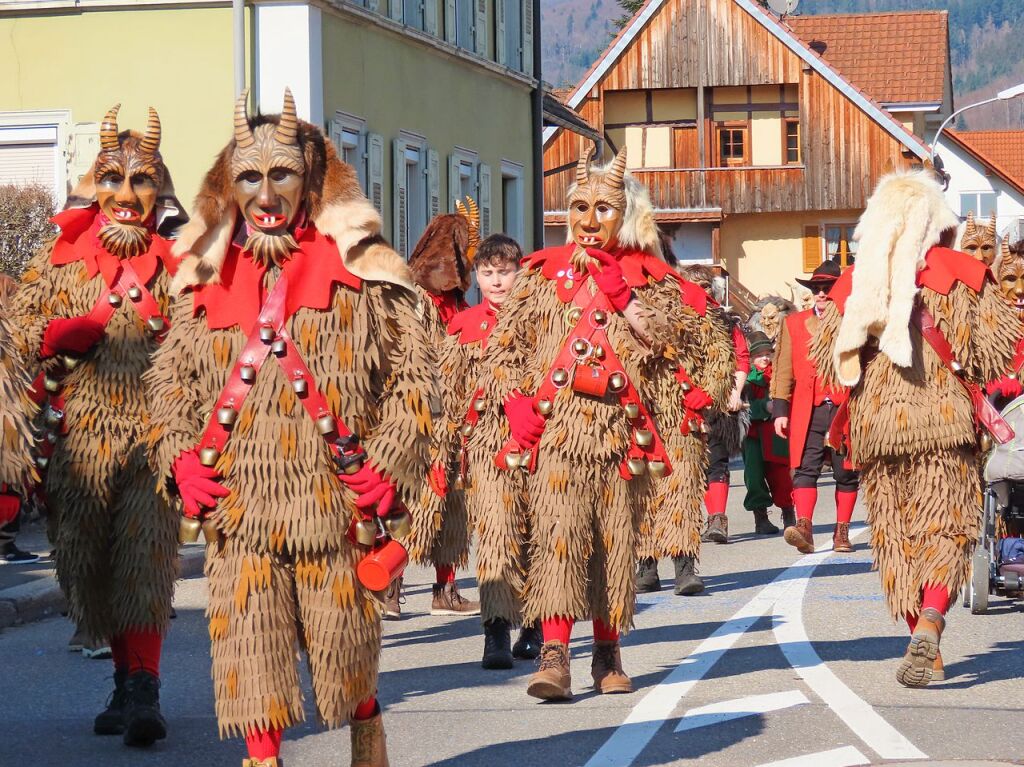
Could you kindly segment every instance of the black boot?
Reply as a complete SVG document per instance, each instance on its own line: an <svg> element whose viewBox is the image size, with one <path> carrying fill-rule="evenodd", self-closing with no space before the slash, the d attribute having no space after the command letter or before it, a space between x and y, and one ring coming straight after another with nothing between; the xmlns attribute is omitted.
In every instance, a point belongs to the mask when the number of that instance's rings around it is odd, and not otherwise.
<svg viewBox="0 0 1024 767"><path fill-rule="evenodd" d="M94 721L94 733L100 735L118 735L123 733L125 729L124 712L127 702L126 680L128 675L126 670L115 670L114 676L115 686L114 690L109 697L104 711L97 715Z"/></svg>
<svg viewBox="0 0 1024 767"><path fill-rule="evenodd" d="M644 558L639 560L637 568L636 583L636 589L637 593L646 593L655 592L660 590L660 581L657 568L658 564L657 560L653 558Z"/></svg>
<svg viewBox="0 0 1024 767"><path fill-rule="evenodd" d="M485 643L482 665L484 669L500 670L505 669L512 669L514 665L510 635L510 626L508 622L502 619L494 619L484 623Z"/></svg>
<svg viewBox="0 0 1024 767"><path fill-rule="evenodd" d="M128 677L125 685L127 700L124 711L124 745L146 747L166 737L166 723L160 712L159 701L160 680L157 676L147 671L142 670L133 673Z"/></svg>
<svg viewBox="0 0 1024 767"><path fill-rule="evenodd" d="M531 625L524 625L521 629L519 636L512 648L512 654L515 659L532 660L538 658L540 654L540 650L543 643L542 634L538 623Z"/></svg>
<svg viewBox="0 0 1024 767"><path fill-rule="evenodd" d="M703 580L697 574L693 557L672 557L675 570L675 583L674 594L679 595L693 595L702 592L705 587Z"/></svg>
<svg viewBox="0 0 1024 767"><path fill-rule="evenodd" d="M779 528L770 521L767 509L756 509L752 511L755 522L755 533L759 535L775 535L780 532Z"/></svg>

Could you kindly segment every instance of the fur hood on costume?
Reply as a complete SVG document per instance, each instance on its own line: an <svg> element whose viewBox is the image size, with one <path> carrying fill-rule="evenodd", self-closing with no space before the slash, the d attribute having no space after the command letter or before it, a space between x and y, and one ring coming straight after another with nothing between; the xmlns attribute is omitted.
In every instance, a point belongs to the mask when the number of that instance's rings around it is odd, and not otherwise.
<svg viewBox="0 0 1024 767"><path fill-rule="evenodd" d="M354 169L339 158L333 144L325 139L322 131L306 121L299 121L298 141L303 150L306 170L305 213L318 230L334 240L345 267L354 275L364 280L387 282L413 290L412 276L405 262L382 240L380 215L361 191ZM239 215L235 199L230 166L236 142L233 138L219 154L204 179L196 199L191 220L180 232L172 252L176 257L185 257L171 286L172 293L178 293L186 287L220 282L219 273L236 231ZM252 117L249 122L251 127L280 121L277 115Z"/></svg>
<svg viewBox="0 0 1024 767"><path fill-rule="evenodd" d="M453 290L460 290L464 295L470 286L470 263L468 255L470 244L470 222L460 214L442 214L432 220L417 243L409 259L409 268L416 283L430 294L437 296Z"/></svg>
<svg viewBox="0 0 1024 767"><path fill-rule="evenodd" d="M853 237L859 243L856 267L853 272L851 294L847 300L834 351L834 364L840 384L854 386L861 377L860 349L872 335L878 339L880 351L899 367L910 367L912 363L912 348L909 325L917 291L917 273L923 267L928 250L939 243L943 231L957 226L958 218L946 202L943 188L930 170L892 173L884 177L869 200Z"/></svg>

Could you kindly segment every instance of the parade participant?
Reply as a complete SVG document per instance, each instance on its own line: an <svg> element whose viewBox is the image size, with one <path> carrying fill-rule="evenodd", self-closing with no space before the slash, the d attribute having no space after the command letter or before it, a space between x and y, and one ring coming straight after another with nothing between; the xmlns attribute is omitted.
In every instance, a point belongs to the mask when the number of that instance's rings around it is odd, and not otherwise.
<svg viewBox="0 0 1024 767"><path fill-rule="evenodd" d="M744 399L749 408L750 424L743 448L745 495L743 507L754 514L756 533L766 535L778 534L779 530L769 519L768 508L774 504L780 508L784 517L793 515L793 488L789 470L789 447L785 440L775 435L771 416L769 390L772 374L772 359L774 355L774 344L764 332L754 331L747 336L752 367L745 386Z"/></svg>
<svg viewBox="0 0 1024 767"><path fill-rule="evenodd" d="M569 244L532 253L502 307L484 359L478 424L470 439L470 472L491 460L503 473L495 478L473 475L474 509L493 517L477 525L491 525L514 546L520 508L515 498L524 482L531 526L529 570L526 575L524 620L541 620L544 643L539 670L529 679L528 694L543 699L570 699L569 638L575 620L594 619L592 674L595 688L601 693L630 692L633 684L622 669L618 633L631 627L634 612L636 538L652 476L662 476L673 469L648 407L659 384L667 388L678 364L696 360L697 313L683 305L679 285L660 257L652 207L645 190L625 172L625 148L607 168L589 168L589 151L581 156L568 200ZM663 423L682 423L681 397L663 419ZM508 592L516 595L515 582L508 584Z"/></svg>
<svg viewBox="0 0 1024 767"><path fill-rule="evenodd" d="M354 169L342 162L319 128L297 119L294 99L286 89L282 114L247 117L247 91L236 101L233 136L201 183L194 217L174 248L184 257L173 287L185 289L174 303L172 329L146 378L155 406L151 422L151 461L159 468L161 491L176 489L185 509L184 529L195 529L190 519L204 518L215 704L221 736L244 736L249 753L246 767L277 767L283 731L304 718L295 651L305 649L319 718L330 728L351 720L352 765L362 767L387 766L385 739L376 693L381 624L374 598L357 575L357 564L372 563L375 529L394 530L407 516L401 506L425 482L434 390L432 357L421 326L415 290L407 265L381 240L379 215L361 191ZM392 560L392 577L403 562Z"/></svg>
<svg viewBox="0 0 1024 767"><path fill-rule="evenodd" d="M929 169L884 176L868 203L854 236L859 240L857 266L836 284L833 304L826 308L811 354L830 385L854 387L849 402L849 449L862 474L875 559L887 602L894 619L906 618L913 636L895 675L900 683L917 688L944 676L939 645L951 599L961 589L970 570L970 556L978 536L981 492L977 438L983 399L976 383L992 380L1008 369L1021 329L1017 316L1001 296L985 263L948 248L954 241L957 216L948 208L942 186Z"/></svg>
<svg viewBox="0 0 1024 767"><path fill-rule="evenodd" d="M773 345L777 343L782 329L782 325L786 317L796 309L792 302L778 296L768 296L756 302L755 309L748 321L747 326L750 331L759 331L764 333Z"/></svg>
<svg viewBox="0 0 1024 767"><path fill-rule="evenodd" d="M168 283L174 267L168 235L181 221L170 177L159 152L161 129L158 115L151 107L145 133L118 130L116 106L107 113L100 127L100 153L69 197L65 210L53 218L60 234L30 260L11 308L11 329L27 369L40 372L32 388L49 435L38 465L46 467L45 490L50 506L58 516L55 569L73 620L92 638L109 638L115 669L115 689L107 709L95 719L96 734L122 734L127 745L147 746L167 735L159 705L161 643L168 624L177 565L177 517L156 492L156 480L146 463L144 439L151 408L140 379L167 328Z"/></svg>
<svg viewBox="0 0 1024 767"><path fill-rule="evenodd" d="M790 441L790 465L793 470L793 498L796 519L784 512L785 540L804 554L814 553L812 521L818 495L817 484L825 460L830 454L835 484L836 524L833 535L833 549L839 552L853 551L849 539L849 525L857 498L858 474L843 457L828 449L825 438L837 410L849 396L845 387L826 386L818 369L808 356L810 342L829 303L829 292L840 275L840 266L830 259L815 269L810 279L796 280L814 293L814 308L789 314L785 319L777 347L770 390L775 434Z"/></svg>
<svg viewBox="0 0 1024 767"><path fill-rule="evenodd" d="M1013 308L1022 322L1024 322L1024 240L1020 241L1011 249L1007 240L1003 239L1000 250L1000 255L995 265L995 275L1004 298ZM994 404L1000 410L1024 391L1020 379L1020 370L1024 362L1024 337L1018 344L1010 370L1000 378L986 384L985 390L994 400Z"/></svg>
<svg viewBox="0 0 1024 767"><path fill-rule="evenodd" d="M424 327L432 349L441 350L448 335L449 324L458 313L469 308L464 297L472 284L470 272L479 237L479 213L475 202L470 199L468 211L461 201L457 202L458 213L438 216L429 223L409 258L409 268L417 285L424 294ZM468 558L469 526L461 496L446 505L434 490L434 484L427 484L418 495L418 501L410 510L415 521L408 549L413 562L434 566L436 579L432 589L431 615L478 615L480 604L464 598L458 590L455 575L457 567L465 567ZM440 456L450 456L457 438L453 431L461 424L461 418L457 421L448 420L448 429L438 424L431 446L432 476L436 476L445 462ZM450 372L442 365L442 409L447 413L452 386L460 392L465 388L461 366ZM401 616L399 599L402 580L397 579L385 598L385 617L396 618ZM458 394L458 406L464 404Z"/></svg>
<svg viewBox="0 0 1024 767"><path fill-rule="evenodd" d="M984 227L978 227L973 211L969 211L964 224L959 246L960 250L984 262L987 266L992 267L997 255L997 221L995 212L992 213L988 222Z"/></svg>

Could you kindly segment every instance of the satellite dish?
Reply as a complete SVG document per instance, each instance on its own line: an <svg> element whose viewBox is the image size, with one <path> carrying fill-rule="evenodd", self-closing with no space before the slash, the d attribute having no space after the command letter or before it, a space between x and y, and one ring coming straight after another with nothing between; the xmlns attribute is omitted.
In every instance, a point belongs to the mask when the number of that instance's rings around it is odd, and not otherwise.
<svg viewBox="0 0 1024 767"><path fill-rule="evenodd" d="M799 5L799 0L767 0L769 7L775 12L781 16L785 16L793 13Z"/></svg>

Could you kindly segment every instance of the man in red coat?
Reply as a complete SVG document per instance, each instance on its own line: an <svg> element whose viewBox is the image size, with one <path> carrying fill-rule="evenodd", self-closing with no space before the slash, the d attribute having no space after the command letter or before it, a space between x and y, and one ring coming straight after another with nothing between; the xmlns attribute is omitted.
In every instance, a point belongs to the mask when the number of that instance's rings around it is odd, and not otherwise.
<svg viewBox="0 0 1024 767"><path fill-rule="evenodd" d="M812 518L817 499L817 484L826 456L826 435L838 409L848 399L848 390L826 387L808 354L810 343L829 300L829 292L841 274L839 264L828 260L815 270L810 279L796 280L814 293L814 308L787 315L781 331L771 384L772 412L776 435L790 438L790 465L793 470L793 498L796 520L785 519L785 540L803 553L814 553ZM844 552L852 551L848 536L849 526L857 496L859 476L841 457L832 453L831 459L836 487L835 497L837 521L833 537L834 550Z"/></svg>

